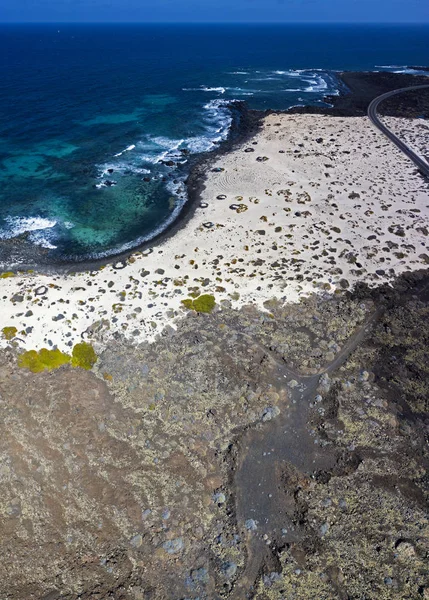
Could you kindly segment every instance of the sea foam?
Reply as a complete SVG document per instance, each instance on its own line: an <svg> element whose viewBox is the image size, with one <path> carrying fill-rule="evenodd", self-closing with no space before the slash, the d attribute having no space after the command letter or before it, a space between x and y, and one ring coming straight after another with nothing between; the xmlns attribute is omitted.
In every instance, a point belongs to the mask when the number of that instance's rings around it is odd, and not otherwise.
<svg viewBox="0 0 429 600"><path fill-rule="evenodd" d="M130 145L122 151L114 155L115 157L119 157L123 155L124 153L132 150L135 149L136 146L134 145Z"/></svg>
<svg viewBox="0 0 429 600"><path fill-rule="evenodd" d="M52 243L51 238L52 234L47 233L54 228L58 221L37 216L35 217L7 217L4 219L5 223L5 229L0 232L0 239L11 239L23 234L27 233L30 241L36 245L49 249L54 249L57 247Z"/></svg>

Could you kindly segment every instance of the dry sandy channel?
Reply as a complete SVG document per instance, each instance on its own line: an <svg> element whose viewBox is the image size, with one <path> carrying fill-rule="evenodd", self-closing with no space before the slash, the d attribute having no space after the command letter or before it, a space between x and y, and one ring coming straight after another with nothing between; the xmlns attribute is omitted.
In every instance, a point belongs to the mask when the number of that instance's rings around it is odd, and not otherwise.
<svg viewBox="0 0 429 600"><path fill-rule="evenodd" d="M77 342L95 337L95 346L107 343L119 333L139 342L154 339L167 324L172 325L187 312L180 302L194 292L213 294L218 305L227 300L235 306L254 303L263 308L264 302L274 297L284 302L295 302L313 292L334 293L362 281L375 285L392 279L402 272L421 268L428 264L429 186L410 161L364 117L344 118L326 116L273 114L266 117L261 131L251 140L216 160L207 174L200 206L185 226L164 242L142 253L136 252L122 265L109 265L99 270L71 275L48 276L24 273L0 280L0 328L17 327L17 345L27 349L54 348L68 350ZM397 131L407 132L416 150L427 148L427 130L419 120L389 118L388 123ZM0 343L4 347L9 342L3 338Z"/></svg>

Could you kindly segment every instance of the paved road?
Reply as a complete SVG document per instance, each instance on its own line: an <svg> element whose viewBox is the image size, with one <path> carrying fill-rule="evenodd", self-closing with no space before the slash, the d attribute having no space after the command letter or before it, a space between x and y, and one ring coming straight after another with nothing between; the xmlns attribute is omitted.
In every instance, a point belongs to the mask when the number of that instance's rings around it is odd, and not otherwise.
<svg viewBox="0 0 429 600"><path fill-rule="evenodd" d="M381 102L390 97L407 91L429 88L429 85L424 85L422 86L414 86L395 90L379 96L370 103L368 109L368 116L375 126L379 129L407 156L415 163L419 170L429 178L429 163L417 154L406 144L387 128L378 117L377 112L377 108Z"/></svg>

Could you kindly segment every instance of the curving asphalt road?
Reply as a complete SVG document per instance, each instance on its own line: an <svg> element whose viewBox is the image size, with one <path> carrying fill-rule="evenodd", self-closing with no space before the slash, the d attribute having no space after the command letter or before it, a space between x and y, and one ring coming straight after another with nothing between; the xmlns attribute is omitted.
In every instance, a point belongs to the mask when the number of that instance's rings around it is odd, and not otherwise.
<svg viewBox="0 0 429 600"><path fill-rule="evenodd" d="M429 85L425 85L421 86L413 86L399 89L385 93L375 98L369 105L367 113L369 118L377 128L381 130L383 134L387 136L404 154L413 161L421 172L429 178L429 163L417 154L406 144L393 133L382 123L377 114L377 108L381 102L390 97L407 91L429 88Z"/></svg>

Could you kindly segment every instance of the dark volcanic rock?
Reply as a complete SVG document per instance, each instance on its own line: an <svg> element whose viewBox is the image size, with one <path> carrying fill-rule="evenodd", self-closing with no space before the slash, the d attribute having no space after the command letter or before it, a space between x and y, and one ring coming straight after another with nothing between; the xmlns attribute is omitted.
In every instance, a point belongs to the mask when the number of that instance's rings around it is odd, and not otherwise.
<svg viewBox="0 0 429 600"><path fill-rule="evenodd" d="M413 75L384 72L344 72L339 75L343 88L342 93L338 96L327 96L325 100L332 107L315 106L293 107L286 112L298 114L326 114L336 116L365 116L369 103L376 97L386 92L405 87L429 84L429 77L424 75ZM415 117L424 116L429 117L429 89L418 92L407 92L406 94L389 99L380 105L379 112L387 115L405 117Z"/></svg>
<svg viewBox="0 0 429 600"><path fill-rule="evenodd" d="M427 521L427 434L429 292L423 274L407 274L393 285L373 290L364 287L340 297L312 297L292 306L270 300L263 314L253 306L237 311L224 307L208 315L191 314L152 345L133 346L119 338L100 355L95 374L66 366L50 373L34 374L18 368L14 351L0 351L0 474L2 485L0 520L0 594L11 600L116 598L120 599L246 598L252 589L254 598L315 598L408 598L427 586L427 555L429 548Z"/></svg>

